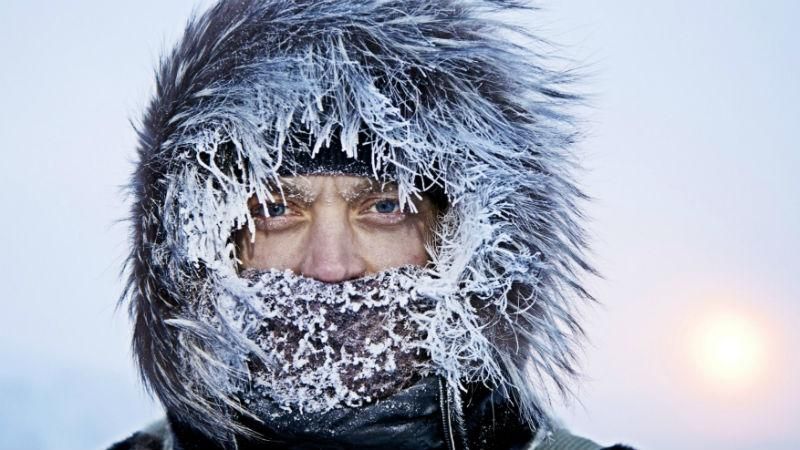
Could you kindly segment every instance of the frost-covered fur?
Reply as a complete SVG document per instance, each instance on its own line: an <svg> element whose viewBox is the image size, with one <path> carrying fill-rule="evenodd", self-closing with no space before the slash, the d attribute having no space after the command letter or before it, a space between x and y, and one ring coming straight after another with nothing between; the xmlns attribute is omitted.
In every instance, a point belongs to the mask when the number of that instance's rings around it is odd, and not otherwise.
<svg viewBox="0 0 800 450"><path fill-rule="evenodd" d="M512 396L529 423L548 427L551 390L566 391L575 370L574 352L582 333L575 319L576 300L590 297L580 284L581 273L588 271L579 202L583 197L572 178L577 166L569 150L577 133L566 109L577 100L563 91L571 76L545 69L540 40L498 20L496 14L519 7L513 0L438 1L416 0L232 0L220 2L188 24L183 38L159 66L156 92L141 123L139 157L132 184L132 252L128 263L129 283L126 292L135 321L134 350L143 378L167 409L197 424L199 428L220 439L241 430L232 417L248 411L215 382L231 370L213 349L227 341L225 335L211 335L186 315L187 305L219 295L219 281L236 276L237 265L231 230L254 226L246 201L255 194L262 203L271 200L270 188L280 188L278 173L302 152L318 152L337 140L348 156L370 160L376 178L394 177L403 204L430 188L445 190L449 205L437 230L437 246L430 249L432 263L418 276L418 291L436 302L425 318L428 327L426 348L437 371L453 386L483 381ZM358 153L360 139L367 139L371 151Z"/></svg>

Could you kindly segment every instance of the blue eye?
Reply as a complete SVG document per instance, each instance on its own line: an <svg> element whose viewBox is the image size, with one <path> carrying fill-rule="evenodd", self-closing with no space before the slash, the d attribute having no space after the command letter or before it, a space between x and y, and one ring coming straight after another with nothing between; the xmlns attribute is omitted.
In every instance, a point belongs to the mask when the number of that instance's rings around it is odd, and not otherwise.
<svg viewBox="0 0 800 450"><path fill-rule="evenodd" d="M275 217L284 215L286 211L286 205L281 203L267 203L266 208L267 212L270 217Z"/></svg>
<svg viewBox="0 0 800 450"><path fill-rule="evenodd" d="M375 208L377 212L382 213L394 213L398 206L398 201L389 199L385 199L379 201L375 203Z"/></svg>

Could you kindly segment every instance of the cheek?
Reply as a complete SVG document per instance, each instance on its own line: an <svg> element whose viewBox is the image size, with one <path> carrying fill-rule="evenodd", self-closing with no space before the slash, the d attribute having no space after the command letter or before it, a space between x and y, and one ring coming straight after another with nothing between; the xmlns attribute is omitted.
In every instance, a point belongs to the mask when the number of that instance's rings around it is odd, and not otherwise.
<svg viewBox="0 0 800 450"><path fill-rule="evenodd" d="M298 239L293 239L292 236L276 236L257 230L255 242L250 242L248 234L245 239L240 241L242 268L250 268L266 270L272 268L282 270L287 269L296 270L297 262L301 255L301 246Z"/></svg>
<svg viewBox="0 0 800 450"><path fill-rule="evenodd" d="M428 256L425 247L424 230L417 224L408 224L410 225L375 233L363 233L359 239L362 256L367 264L369 272L376 272L406 265L425 265L428 261Z"/></svg>

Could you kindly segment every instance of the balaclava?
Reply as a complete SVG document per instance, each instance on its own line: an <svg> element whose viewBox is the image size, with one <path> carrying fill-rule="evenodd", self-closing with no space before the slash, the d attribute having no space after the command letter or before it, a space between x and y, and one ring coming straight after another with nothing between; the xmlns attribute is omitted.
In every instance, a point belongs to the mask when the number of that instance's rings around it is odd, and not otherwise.
<svg viewBox="0 0 800 450"><path fill-rule="evenodd" d="M529 431L551 427L550 398L554 391L568 392L581 331L575 317L576 302L590 297L580 284L581 273L593 271L584 258L586 247L578 202L584 198L572 178L577 166L570 151L577 132L566 109L577 100L563 91L571 76L547 69L531 34L498 19L522 6L512 1L381 1L223 0L190 21L177 47L160 62L156 92L140 126L139 160L133 177L132 250L126 294L135 323L133 349L145 383L159 397L175 426L226 444L240 436L280 437L317 430L325 442L337 440L334 423L358 433L374 424L381 404L428 415L419 405L433 398L462 435L474 434L469 422L485 416L480 398L497 396ZM281 175L344 174L373 177L378 182L396 182L401 206L413 207L412 198L427 194L443 206L427 267L401 267L342 283L322 283L290 272L239 270L233 232L254 226L247 200L254 196L262 203L277 201Z"/></svg>

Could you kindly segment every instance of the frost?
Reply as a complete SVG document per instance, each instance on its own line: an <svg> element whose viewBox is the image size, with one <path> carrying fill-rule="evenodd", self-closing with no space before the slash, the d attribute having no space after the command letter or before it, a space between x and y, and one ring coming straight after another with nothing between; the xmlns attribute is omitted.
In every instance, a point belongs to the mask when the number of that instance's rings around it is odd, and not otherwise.
<svg viewBox="0 0 800 450"><path fill-rule="evenodd" d="M164 404L222 433L235 428L233 411L246 414L264 397L239 399L249 391L271 395L289 411L332 408L369 402L404 383L394 379L418 361L427 369L445 377L450 385L485 382L513 397L529 424L547 424L549 394L568 391L566 383L575 373L575 352L581 337L574 300L589 298L580 276L589 271L580 202L585 197L572 177L577 165L570 149L578 134L567 108L580 99L563 91L573 74L548 70L541 62L549 50L533 38L527 48L502 37L516 29L486 16L487 10L511 10L513 1L476 1L472 7L444 7L438 2L408 0L401 2L308 2L282 11L280 2L245 2L249 8L213 8L189 24L183 43L166 57L159 76L159 90L143 123L141 158L135 181L136 207L129 293L141 332L134 341L143 373ZM402 209L434 185L446 194L448 206L429 249L430 265L416 271L389 271L361 281L376 284L369 290L360 282L325 285L292 274L271 272L240 279L231 232L246 227L255 235L247 201L254 196L262 203L281 193L279 171L291 167L297 156L316 153L336 139L347 156L370 160L375 182L386 182L385 171L391 169ZM345 343L357 322L373 325L356 346ZM359 152L361 132L367 135L369 152ZM313 142L296 140L298 130L313 138Z"/></svg>
<svg viewBox="0 0 800 450"><path fill-rule="evenodd" d="M322 412L338 407L355 407L387 396L409 385L419 374L430 370L431 364L424 349L425 335L422 323L411 319L433 308L433 303L416 294L414 280L421 270L409 267L382 272L376 275L342 283L325 283L278 270L242 272L240 279L227 279L231 290L217 302L200 302L199 317L216 328L217 333L227 333L231 341L241 341L221 356L228 361L236 361L248 375L244 378L231 377L229 389L250 404L267 401L289 408L296 407L307 412ZM254 346L261 351L243 357L238 349ZM410 296L417 301L395 301Z"/></svg>

